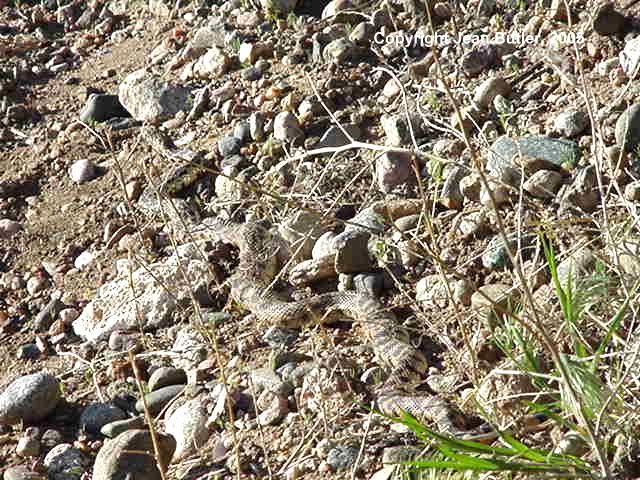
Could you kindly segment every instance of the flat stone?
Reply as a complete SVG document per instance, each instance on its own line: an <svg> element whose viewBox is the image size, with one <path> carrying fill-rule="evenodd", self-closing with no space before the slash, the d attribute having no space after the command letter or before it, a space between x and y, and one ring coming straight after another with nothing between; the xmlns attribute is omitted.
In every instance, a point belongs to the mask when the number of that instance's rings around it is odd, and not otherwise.
<svg viewBox="0 0 640 480"><path fill-rule="evenodd" d="M109 438L114 438L120 434L126 431L131 430L142 429L145 425L145 420L143 416L137 416L137 417L120 420L108 423L102 426L100 433L105 436Z"/></svg>
<svg viewBox="0 0 640 480"><path fill-rule="evenodd" d="M186 385L170 385L151 392L145 395L145 398L149 412L153 415L157 415L167 404L183 391ZM135 405L136 412L144 413L144 404L142 400L138 400Z"/></svg>
<svg viewBox="0 0 640 480"><path fill-rule="evenodd" d="M336 126L331 126L323 135L318 143L313 148L335 148L344 146L350 144L349 140L342 130ZM361 134L361 129L357 125L351 124L342 125L352 138L359 141Z"/></svg>
<svg viewBox="0 0 640 480"><path fill-rule="evenodd" d="M8 467L4 472L3 477L4 480L47 480L46 475L33 471L28 468L24 466L16 466L12 467Z"/></svg>
<svg viewBox="0 0 640 480"><path fill-rule="evenodd" d="M187 376L184 370L171 367L160 367L152 373L148 381L148 388L150 392L155 391L167 386L174 385L183 385L187 383Z"/></svg>
<svg viewBox="0 0 640 480"><path fill-rule="evenodd" d="M486 166L489 173L510 185L515 186L519 184L520 173L513 156L519 155L541 159L560 168L567 162L576 164L580 158L580 150L577 144L572 141L541 136L531 136L514 139L503 135L495 141L490 150Z"/></svg>

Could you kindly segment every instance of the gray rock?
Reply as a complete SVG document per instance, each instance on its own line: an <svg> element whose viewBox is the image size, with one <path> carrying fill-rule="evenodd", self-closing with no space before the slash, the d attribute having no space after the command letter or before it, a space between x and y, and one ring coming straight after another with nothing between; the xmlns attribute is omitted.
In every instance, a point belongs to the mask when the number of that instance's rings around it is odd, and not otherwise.
<svg viewBox="0 0 640 480"><path fill-rule="evenodd" d="M349 35L349 40L357 45L363 46L369 44L374 37L376 30L376 26L369 22L361 22L357 25L356 25Z"/></svg>
<svg viewBox="0 0 640 480"><path fill-rule="evenodd" d="M389 193L398 187L406 184L415 182L412 166L411 154L403 152L389 151L378 157L376 161L376 173L378 188L385 193Z"/></svg>
<svg viewBox="0 0 640 480"><path fill-rule="evenodd" d="M508 97L511 92L511 87L509 83L501 77L491 77L479 85L475 90L473 100L480 108L488 108L493 102L496 96L500 95L503 97Z"/></svg>
<svg viewBox="0 0 640 480"><path fill-rule="evenodd" d="M417 447L411 446L403 446L386 447L383 451L382 463L386 465L415 460L421 454L421 449Z"/></svg>
<svg viewBox="0 0 640 480"><path fill-rule="evenodd" d="M274 326L267 329L262 338L271 348L283 348L290 347L296 340L299 334L294 330Z"/></svg>
<svg viewBox="0 0 640 480"><path fill-rule="evenodd" d="M72 181L78 184L81 184L93 180L97 175L97 171L96 167L92 161L87 159L83 159L77 161L73 163L69 170L69 175Z"/></svg>
<svg viewBox="0 0 640 480"><path fill-rule="evenodd" d="M397 114L395 115L383 115L381 119L381 124L387 137L386 142L389 146L399 146L412 144L411 131L409 127L409 123L405 114ZM410 113L411 127L416 138L422 135L424 131L422 121L420 117Z"/></svg>
<svg viewBox="0 0 640 480"><path fill-rule="evenodd" d="M93 403L84 408L80 416L80 426L86 433L99 434L103 426L112 422L126 419L127 417L126 413L116 406L110 403Z"/></svg>
<svg viewBox="0 0 640 480"><path fill-rule="evenodd" d="M213 47L208 49L205 54L196 61L192 66L192 73L187 77L194 77L204 79L218 78L224 75L230 70L232 63L231 59L221 47Z"/></svg>
<svg viewBox="0 0 640 480"><path fill-rule="evenodd" d="M127 109L136 120L155 123L172 118L180 111L187 113L190 109L190 90L180 86L172 85L142 68L128 75L119 86L118 97L122 105Z"/></svg>
<svg viewBox="0 0 640 480"><path fill-rule="evenodd" d="M148 381L148 389L152 392L171 385L183 385L187 383L187 376L184 370L171 367L160 367L152 373Z"/></svg>
<svg viewBox="0 0 640 480"><path fill-rule="evenodd" d="M3 480L47 480L46 476L40 473L33 471L28 468L24 466L12 466L14 467L9 467L4 470Z"/></svg>
<svg viewBox="0 0 640 480"><path fill-rule="evenodd" d="M100 433L105 436L109 438L114 438L125 431L141 429L145 426L145 421L143 416L137 416L137 417L111 422L102 426Z"/></svg>
<svg viewBox="0 0 640 480"><path fill-rule="evenodd" d="M572 138L578 136L586 129L589 124L589 117L584 112L576 110L569 111L560 113L554 120L554 130L565 137Z"/></svg>
<svg viewBox="0 0 640 480"><path fill-rule="evenodd" d="M130 113L123 107L117 95L105 94L91 94L88 99L79 116L80 120L86 123L93 121L98 122L103 122L112 118L125 117L131 117Z"/></svg>
<svg viewBox="0 0 640 480"><path fill-rule="evenodd" d="M243 144L251 139L251 129L248 121L240 121L235 124L233 132L233 136L242 142Z"/></svg>
<svg viewBox="0 0 640 480"><path fill-rule="evenodd" d="M554 198L562 183L563 178L561 174L555 171L547 170L539 170L526 180L523 186L524 190L535 197L543 199L549 199Z"/></svg>
<svg viewBox="0 0 640 480"><path fill-rule="evenodd" d="M635 152L635 151L640 143L640 103L637 103L627 108L619 117L616 123L615 130L616 144L626 152Z"/></svg>
<svg viewBox="0 0 640 480"><path fill-rule="evenodd" d="M45 372L40 372L34 374L22 376L13 381L0 395L0 424L13 424L21 422L30 423L41 420L51 413L56 407L61 396L59 381L52 375Z"/></svg>
<svg viewBox="0 0 640 480"><path fill-rule="evenodd" d="M338 445L329 451L326 462L336 471L347 469L355 463L359 453L359 449L357 447L348 445Z"/></svg>
<svg viewBox="0 0 640 480"><path fill-rule="evenodd" d="M476 46L470 51L463 55L461 62L464 73L470 77L476 76L486 69L495 65L499 62L500 58L499 52L497 46L489 44L482 44Z"/></svg>
<svg viewBox="0 0 640 480"><path fill-rule="evenodd" d="M318 143L314 148L332 148L341 147L350 143L347 137L342 131L341 129L336 126L331 126L323 135ZM361 130L357 125L351 124L342 125L349 135L356 140L359 140L361 135Z"/></svg>
<svg viewBox="0 0 640 480"><path fill-rule="evenodd" d="M521 154L526 157L541 159L559 168L567 162L576 164L580 157L580 150L577 144L571 141L541 136L531 136L514 139L503 135L495 141L490 150L487 162L487 169L490 174L513 186L518 186L520 179L519 168L513 160L514 156Z"/></svg>
<svg viewBox="0 0 640 480"><path fill-rule="evenodd" d="M145 430L130 430L118 435L115 439L107 440L96 456L92 480L122 480L126 478L130 480L162 480L154 455L154 449L151 434ZM176 448L176 440L170 435L158 433L160 451L166 464L170 461Z"/></svg>
<svg viewBox="0 0 640 480"><path fill-rule="evenodd" d="M70 444L61 444L56 446L48 452L44 459L43 463L47 471L49 479L54 480L79 480L83 475L87 473L91 464L90 458L81 451L75 448Z"/></svg>
<svg viewBox="0 0 640 480"><path fill-rule="evenodd" d="M287 217L278 228L278 232L289 244L292 252L297 252L300 257L306 259L311 257L313 247L316 241L327 229L323 224L321 216L317 214L308 212L301 211Z"/></svg>
<svg viewBox="0 0 640 480"><path fill-rule="evenodd" d="M9 239L16 235L23 228L21 223L10 219L0 219L0 239Z"/></svg>
<svg viewBox="0 0 640 480"><path fill-rule="evenodd" d="M173 457L173 461L177 461L195 452L204 445L209 438L210 434L209 430L206 425L208 416L207 412L203 405L201 400L196 398L188 401L173 411L165 421L165 425L166 433L172 435L176 442L176 448Z"/></svg>
<svg viewBox="0 0 640 480"><path fill-rule="evenodd" d="M46 448L50 449L59 444L63 442L64 438L60 431L53 429L47 429L42 435L41 439L42 445Z"/></svg>
<svg viewBox="0 0 640 480"><path fill-rule="evenodd" d="M118 330L113 332L109 336L108 345L111 350L116 351L126 351L132 349L134 349L140 345L140 341L139 334L133 333Z"/></svg>
<svg viewBox="0 0 640 480"><path fill-rule="evenodd" d="M219 140L217 144L220 154L224 157L230 157L239 153L242 146L242 141L234 136L226 136Z"/></svg>
<svg viewBox="0 0 640 480"><path fill-rule="evenodd" d="M261 411L258 417L259 424L264 426L276 424L286 416L289 411L289 407L287 397L281 394L265 391L259 397L257 402Z"/></svg>
<svg viewBox="0 0 640 480"><path fill-rule="evenodd" d="M183 391L186 385L170 385L151 392L145 395L145 400L149 411L152 415L156 415L172 400ZM142 400L138 400L135 405L136 412L144 413L144 404Z"/></svg>
<svg viewBox="0 0 640 480"><path fill-rule="evenodd" d="M33 427L28 427L18 441L16 448L16 453L22 457L30 457L39 456L41 448L40 435L40 429Z"/></svg>

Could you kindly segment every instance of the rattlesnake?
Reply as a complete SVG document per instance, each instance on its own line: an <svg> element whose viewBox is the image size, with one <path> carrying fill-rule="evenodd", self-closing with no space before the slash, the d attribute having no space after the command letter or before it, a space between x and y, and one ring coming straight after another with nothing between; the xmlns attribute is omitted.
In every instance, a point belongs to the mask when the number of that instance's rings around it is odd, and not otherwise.
<svg viewBox="0 0 640 480"><path fill-rule="evenodd" d="M283 243L262 221L252 221L242 224L231 224L210 216L201 224L213 238L235 245L239 250L239 265L229 280L232 297L255 316L258 321L268 325L296 328L309 323L328 323L339 313L365 325L368 339L378 362L389 371L389 379L376 394L377 408L389 416L400 416L404 410L420 420L434 422L440 432L468 438L473 434L461 428L461 417L448 401L436 395L423 396L411 393L403 393L402 385L423 379L429 365L423 354L411 345L406 334L397 324L394 314L387 309L375 298L366 294L351 292L325 293L293 302L269 287L281 268L278 250ZM347 224L347 229L379 230L381 217L390 220L420 212L425 206L424 202L417 200L377 203L363 211ZM183 163L185 156L183 151L176 155L177 150L154 127L144 127L142 137L157 153Z"/></svg>

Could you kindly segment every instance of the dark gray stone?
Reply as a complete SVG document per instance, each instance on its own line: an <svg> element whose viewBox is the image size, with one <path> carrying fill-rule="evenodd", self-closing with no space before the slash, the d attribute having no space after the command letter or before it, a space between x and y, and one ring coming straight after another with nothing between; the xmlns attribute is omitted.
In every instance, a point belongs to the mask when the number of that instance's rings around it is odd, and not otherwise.
<svg viewBox="0 0 640 480"><path fill-rule="evenodd" d="M91 94L88 99L80 114L80 120L86 123L93 121L98 122L103 122L115 118L122 118L131 117L130 113L123 107L117 95L105 94Z"/></svg>
<svg viewBox="0 0 640 480"><path fill-rule="evenodd" d="M223 157L229 157L235 155L239 153L243 142L237 138L233 136L224 137L218 141L218 149L220 153Z"/></svg>
<svg viewBox="0 0 640 480"><path fill-rule="evenodd" d="M160 367L152 373L149 379L148 384L149 391L153 392L170 385L183 385L187 383L187 376L184 370L171 367Z"/></svg>
<svg viewBox="0 0 640 480"><path fill-rule="evenodd" d="M565 162L577 163L580 157L580 149L576 143L568 140L558 139L542 136L531 136L514 139L503 135L495 141L489 152L486 168L490 174L513 186L518 186L520 179L519 167L511 161L514 156L520 154L527 157L540 158L560 168Z"/></svg>
<svg viewBox="0 0 640 480"><path fill-rule="evenodd" d="M86 432L93 434L99 434L103 426L112 422L126 419L127 417L125 412L118 407L110 403L96 403L86 406L80 415L80 427Z"/></svg>
<svg viewBox="0 0 640 480"><path fill-rule="evenodd" d="M51 374L43 372L22 376L13 381L0 395L0 423L9 424L14 424L22 421L26 423L36 422L44 418L54 410L60 400L61 394L58 380Z"/></svg>
<svg viewBox="0 0 640 480"><path fill-rule="evenodd" d="M34 359L39 356L41 352L35 344L26 344L18 347L17 354L17 359Z"/></svg>
<svg viewBox="0 0 640 480"><path fill-rule="evenodd" d="M335 471L346 469L352 466L355 462L359 454L359 450L357 447L348 445L338 445L329 451L327 458L327 462Z"/></svg>
<svg viewBox="0 0 640 480"><path fill-rule="evenodd" d="M492 270L508 267L512 267L509 256L509 250L514 256L517 255L518 241L518 236L515 232L507 236L507 244L504 243L501 235L496 235L489 243L482 256L482 263L485 268ZM522 235L520 238L520 245L523 250L530 248L532 237L528 235Z"/></svg>
<svg viewBox="0 0 640 480"><path fill-rule="evenodd" d="M172 386L163 387L144 396L150 413L154 415L158 414L170 401L183 391L186 385L170 385ZM137 412L144 413L144 404L142 400L138 400L135 406Z"/></svg>

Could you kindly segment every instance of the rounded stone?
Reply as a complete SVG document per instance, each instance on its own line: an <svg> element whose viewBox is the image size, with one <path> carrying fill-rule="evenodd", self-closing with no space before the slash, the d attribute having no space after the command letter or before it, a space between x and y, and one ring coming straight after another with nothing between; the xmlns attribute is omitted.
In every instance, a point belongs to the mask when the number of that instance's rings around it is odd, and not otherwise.
<svg viewBox="0 0 640 480"><path fill-rule="evenodd" d="M69 171L69 175L73 182L80 184L87 182L94 179L96 177L97 173L95 166L90 160L86 159L82 159L77 161L71 166Z"/></svg>
<svg viewBox="0 0 640 480"><path fill-rule="evenodd" d="M74 447L70 444L60 444L53 448L44 458L44 465L47 470L48 476L51 480L78 480L88 471L90 464L90 459L82 452Z"/></svg>
<svg viewBox="0 0 640 480"><path fill-rule="evenodd" d="M29 423L39 421L48 415L56 408L61 396L58 380L51 374L43 372L33 374L20 377L8 386L0 396L0 424L13 424L21 422Z"/></svg>
<svg viewBox="0 0 640 480"><path fill-rule="evenodd" d="M129 430L112 439L106 441L98 453L95 460L92 480L121 480L127 478L138 480L162 480L154 455L154 449L151 434L145 430ZM160 451L166 463L170 461L176 448L176 440L170 435L158 433L159 447Z"/></svg>
<svg viewBox="0 0 640 480"><path fill-rule="evenodd" d="M183 391L186 385L173 385L161 388L150 393L145 396L147 407L152 415L156 415L174 398ZM142 400L138 400L135 405L135 410L141 413L144 412L144 404Z"/></svg>
<svg viewBox="0 0 640 480"><path fill-rule="evenodd" d="M96 434L100 433L103 426L112 422L126 419L127 417L125 412L116 406L110 403L95 403L86 407L82 412L80 419L80 425L83 430L89 433Z"/></svg>

